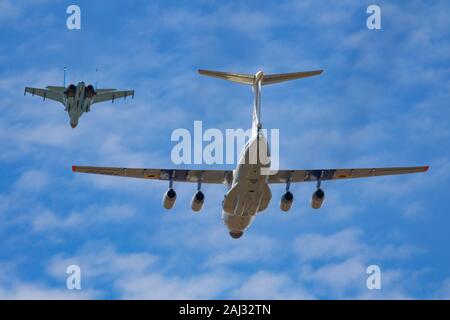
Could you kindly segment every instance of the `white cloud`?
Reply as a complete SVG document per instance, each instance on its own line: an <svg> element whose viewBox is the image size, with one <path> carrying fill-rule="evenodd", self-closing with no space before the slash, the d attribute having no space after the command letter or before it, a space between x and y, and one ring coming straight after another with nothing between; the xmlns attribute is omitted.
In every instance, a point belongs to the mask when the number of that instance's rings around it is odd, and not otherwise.
<svg viewBox="0 0 450 320"><path fill-rule="evenodd" d="M24 260L23 258L15 260L11 259L6 262L0 263L0 300L61 300L69 300L92 299L97 297L97 293L93 290L68 290L65 288L66 282L62 281L60 286L52 286L47 284L43 281L38 281L30 280L26 281L20 278L17 269Z"/></svg>
<svg viewBox="0 0 450 320"><path fill-rule="evenodd" d="M367 276L366 271L367 266L359 258L350 258L342 262L326 264L322 265L316 269L310 269L306 268L302 273L302 277L315 284L314 287L320 288L322 285L327 290L331 291L335 297L343 297L347 294L352 293L349 291L356 288L358 291L367 290L366 283Z"/></svg>
<svg viewBox="0 0 450 320"><path fill-rule="evenodd" d="M210 299L217 298L226 291L236 284L232 275L224 273L215 274L211 273L182 277L174 275L170 276L166 276L156 273L145 274L145 275L120 278L115 282L115 286L121 294L121 298L126 299Z"/></svg>
<svg viewBox="0 0 450 320"><path fill-rule="evenodd" d="M110 281L118 298L127 299L206 299L217 297L235 284L234 276L216 270L187 276L182 276L165 271L161 264L157 264L158 257L147 253L119 253L111 248L103 249L96 251L95 247L91 248L77 256L71 257L56 256L52 261L48 269L53 276L60 279L64 276L65 268L71 264L79 265L85 278L84 282L92 286L99 281Z"/></svg>
<svg viewBox="0 0 450 320"><path fill-rule="evenodd" d="M81 291L76 290L58 289L54 288L43 285L32 283L15 283L10 286L6 287L2 287L0 283L0 299L3 300L79 300L92 299L96 297L95 293L91 292Z"/></svg>
<svg viewBox="0 0 450 320"><path fill-rule="evenodd" d="M250 234L246 236L245 245L244 241L240 242L235 241L232 243L229 241L223 242L222 246L211 252L205 262L206 266L211 267L218 266L223 267L228 265L232 266L233 264L254 263L259 261L263 261L267 262L270 261L271 257L280 245L275 239L266 236L254 235ZM227 236L225 233L221 233L220 237Z"/></svg>
<svg viewBox="0 0 450 320"><path fill-rule="evenodd" d="M408 244L392 244L388 242L378 242L370 243L367 238L367 234L360 229L348 228L332 234L324 235L315 233L302 235L296 238L294 244L294 248L302 261L318 261L341 260L351 258L360 258L365 260L382 261L388 259L408 259L415 255L424 253L424 249Z"/></svg>
<svg viewBox="0 0 450 320"><path fill-rule="evenodd" d="M16 182L15 185L16 192L21 192L25 193L30 192L38 192L47 187L49 180L45 172L40 171L36 170L30 170L21 174L21 175Z"/></svg>
<svg viewBox="0 0 450 320"><path fill-rule="evenodd" d="M33 229L38 232L51 230L52 231L59 230L61 231L67 228L77 229L98 224L103 224L108 222L115 223L119 223L127 220L135 216L136 213L135 208L129 205L114 205L100 206L92 205L79 212L75 211L66 216L61 216L50 211L46 210L38 213L32 220Z"/></svg>
<svg viewBox="0 0 450 320"><path fill-rule="evenodd" d="M300 236L295 240L294 244L301 259L307 261L321 259L329 259L346 257L354 255L359 255L367 248L361 239L362 231L355 229L347 229L328 236L324 236L319 234L307 234Z"/></svg>
<svg viewBox="0 0 450 320"><path fill-rule="evenodd" d="M72 257L67 257L64 255L57 255L51 260L47 269L52 276L58 279L65 278L66 267L73 264L80 266L83 275L89 279L102 278L112 279L117 276L129 274L137 274L141 275L152 268L158 259L157 257L151 254L147 253L132 252L124 253L117 252L113 247L109 246L103 247L103 244L88 244L79 254Z"/></svg>
<svg viewBox="0 0 450 320"><path fill-rule="evenodd" d="M312 299L314 298L302 284L295 281L283 273L275 273L263 271L259 271L248 278L238 287L234 291L232 295L233 298L242 299L284 299L282 300L291 299Z"/></svg>
<svg viewBox="0 0 450 320"><path fill-rule="evenodd" d="M81 225L84 219L81 215L77 214L71 214L70 216L63 218L50 211L46 210L38 213L32 220L33 229L38 232L51 229L56 229L73 228L77 227Z"/></svg>
<svg viewBox="0 0 450 320"><path fill-rule="evenodd" d="M450 300L450 278L446 278L438 289L435 296L436 299L441 299Z"/></svg>
<svg viewBox="0 0 450 320"><path fill-rule="evenodd" d="M14 18L15 17L16 17L19 12L18 8L13 5L11 1L7 0L3 0L1 1L0 2L0 21Z"/></svg>

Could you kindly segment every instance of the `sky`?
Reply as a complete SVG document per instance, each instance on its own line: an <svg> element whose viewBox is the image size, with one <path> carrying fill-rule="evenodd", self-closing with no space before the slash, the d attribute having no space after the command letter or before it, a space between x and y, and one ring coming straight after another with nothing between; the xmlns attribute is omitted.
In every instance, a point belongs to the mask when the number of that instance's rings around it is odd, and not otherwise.
<svg viewBox="0 0 450 320"><path fill-rule="evenodd" d="M0 0L0 299L440 299L450 299L449 211L450 167L450 81L450 3L446 1L193 1L105 1ZM189 210L195 184L175 184L178 202L170 212L162 208L161 199L168 187L167 182L76 174L70 171L72 165L166 168L233 169L233 165L175 165L171 162L172 132L180 127L193 131L194 121L202 121L203 127L222 130L251 127L252 95L250 88L197 75L198 68L246 73L277 73L324 69L323 75L262 88L262 126L280 130L280 168L299 169L430 165L430 170L423 174L323 182L326 200L318 212L308 204L315 185L308 182L292 186L295 199L291 212L281 212L278 205L285 186L271 186L273 201L239 240L231 239L221 220L221 203L226 186L204 184L205 206L200 214ZM22 94L25 86L63 85L63 67L67 66L67 83L95 83L95 68L99 87L136 90L135 99L95 105L73 131L61 104ZM66 29L66 8L73 3L81 7L81 30ZM75 264L81 268L81 290L66 289L66 267ZM368 5L377 4L381 9L381 30L369 30L366 25ZM381 290L369 290L366 285L369 265L379 265L381 272Z"/></svg>

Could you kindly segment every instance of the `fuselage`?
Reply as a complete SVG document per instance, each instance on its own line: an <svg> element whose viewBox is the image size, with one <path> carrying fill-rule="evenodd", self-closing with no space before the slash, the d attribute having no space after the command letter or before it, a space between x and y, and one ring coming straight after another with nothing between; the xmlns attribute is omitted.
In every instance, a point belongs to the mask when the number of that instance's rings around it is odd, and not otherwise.
<svg viewBox="0 0 450 320"><path fill-rule="evenodd" d="M266 209L271 199L271 192L268 183L268 176L266 172L270 167L267 140L259 129L258 132L248 142L241 153L237 167L233 175L233 179L229 189L225 196L223 203L223 210L222 217L225 224L229 230L232 237L239 238L247 227L251 224L256 214Z"/></svg>
<svg viewBox="0 0 450 320"><path fill-rule="evenodd" d="M91 85L86 87L84 82L79 82L77 86L71 85L66 90L64 97L64 104L69 115L71 127L74 128L77 126L79 119L84 112L89 112L90 108L95 96L95 91Z"/></svg>

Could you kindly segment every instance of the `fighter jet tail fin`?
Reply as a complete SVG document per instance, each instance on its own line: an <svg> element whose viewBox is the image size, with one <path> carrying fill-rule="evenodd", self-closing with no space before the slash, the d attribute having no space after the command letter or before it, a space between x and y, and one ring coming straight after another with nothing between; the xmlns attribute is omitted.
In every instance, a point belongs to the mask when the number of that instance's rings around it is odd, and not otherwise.
<svg viewBox="0 0 450 320"><path fill-rule="evenodd" d="M63 86L65 89L66 85L66 75L67 67L64 67L64 71L63 82Z"/></svg>
<svg viewBox="0 0 450 320"><path fill-rule="evenodd" d="M238 83L250 85L254 85L257 80L257 74L244 74L224 72L204 70L201 69L197 71L202 75L214 77ZM265 85L287 81L292 80L309 77L321 74L324 70L313 70L315 71L299 72L292 73L272 74L264 74L262 80L261 84Z"/></svg>

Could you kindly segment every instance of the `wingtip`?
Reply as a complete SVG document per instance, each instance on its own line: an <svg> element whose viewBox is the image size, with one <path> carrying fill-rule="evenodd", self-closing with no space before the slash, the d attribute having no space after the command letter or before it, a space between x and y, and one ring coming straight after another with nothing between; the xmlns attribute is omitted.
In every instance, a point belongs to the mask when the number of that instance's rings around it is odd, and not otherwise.
<svg viewBox="0 0 450 320"><path fill-rule="evenodd" d="M315 75L320 75L325 71L323 69L320 69L312 71L314 74Z"/></svg>

